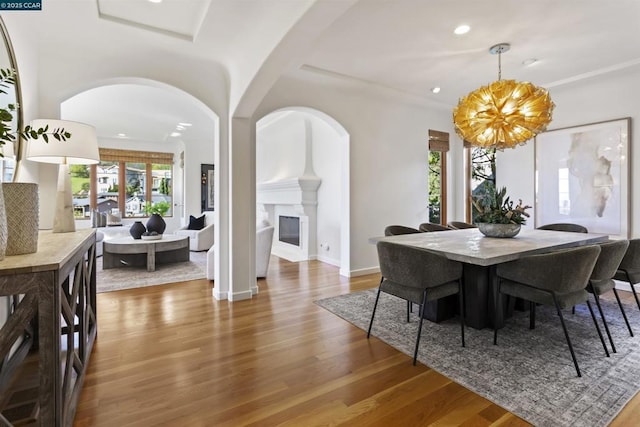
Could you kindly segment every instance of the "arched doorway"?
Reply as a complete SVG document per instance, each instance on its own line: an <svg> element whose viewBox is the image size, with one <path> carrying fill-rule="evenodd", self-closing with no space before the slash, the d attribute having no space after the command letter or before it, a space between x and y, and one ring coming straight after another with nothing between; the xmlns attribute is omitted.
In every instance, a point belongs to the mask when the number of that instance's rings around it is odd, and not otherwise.
<svg viewBox="0 0 640 427"><path fill-rule="evenodd" d="M200 212L200 164L215 164L219 135L219 120L217 115L201 101L184 91L157 81L142 79L112 79L81 90L64 100L60 107L60 115L62 119L84 122L97 127L99 147L154 152L167 152L173 154L172 177L172 216L167 219L167 226L174 230L184 222L184 218Z"/></svg>
<svg viewBox="0 0 640 427"><path fill-rule="evenodd" d="M293 261L313 259L339 266L341 275L349 276L350 268L349 145L349 135L344 127L332 117L318 110L306 107L292 106L276 110L266 115L256 123L256 186L257 218L267 218L276 228L273 249L274 254ZM288 242L279 239L279 228L284 221L293 221L300 232L298 239Z"/></svg>

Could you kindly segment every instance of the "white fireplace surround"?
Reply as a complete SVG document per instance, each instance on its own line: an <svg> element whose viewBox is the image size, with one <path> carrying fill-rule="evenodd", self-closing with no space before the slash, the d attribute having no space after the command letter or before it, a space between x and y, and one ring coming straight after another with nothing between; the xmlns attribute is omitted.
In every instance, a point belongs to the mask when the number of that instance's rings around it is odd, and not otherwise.
<svg viewBox="0 0 640 427"><path fill-rule="evenodd" d="M275 181L264 182L257 185L256 199L258 206L262 205L263 210L267 213L269 220L275 227L275 236L272 250L273 254L293 262L316 259L317 223L317 191L321 183L321 178L314 176L303 176ZM279 216L291 216L300 218L300 246L279 241Z"/></svg>

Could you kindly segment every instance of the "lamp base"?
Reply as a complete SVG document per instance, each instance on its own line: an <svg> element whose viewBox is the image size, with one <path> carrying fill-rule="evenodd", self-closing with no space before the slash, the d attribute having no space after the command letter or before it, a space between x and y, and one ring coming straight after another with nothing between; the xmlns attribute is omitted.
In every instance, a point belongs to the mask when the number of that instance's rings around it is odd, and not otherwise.
<svg viewBox="0 0 640 427"><path fill-rule="evenodd" d="M58 176L56 202L53 229L53 233L76 232L75 219L73 213L73 202L69 164L62 164L58 166Z"/></svg>

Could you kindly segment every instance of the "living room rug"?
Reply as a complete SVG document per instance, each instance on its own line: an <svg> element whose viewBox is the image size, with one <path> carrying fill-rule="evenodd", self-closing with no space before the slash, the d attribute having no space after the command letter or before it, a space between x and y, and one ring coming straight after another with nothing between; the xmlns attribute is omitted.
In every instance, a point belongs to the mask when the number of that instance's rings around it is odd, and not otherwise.
<svg viewBox="0 0 640 427"><path fill-rule="evenodd" d="M498 335L498 346L493 346L493 331L466 328L466 348L460 346L460 325L457 317L438 324L428 321L424 323L418 357L419 361L478 394L537 426L606 426L640 389L640 337L630 337L615 301L603 300L603 308L618 351L606 357L586 305L577 306L575 316L569 311L563 312L583 377L577 377L558 317L552 308L540 306L536 312L536 329L529 330L528 312L515 312ZM412 357L418 322L417 314L413 312L410 323L406 323L406 301L382 293L371 334ZM368 327L377 288L316 301L318 305L339 316L365 331ZM640 335L640 312L635 304L624 304L632 326Z"/></svg>
<svg viewBox="0 0 640 427"><path fill-rule="evenodd" d="M190 252L190 261L177 263L165 264L157 264L154 272L148 272L146 268L134 267L126 267L103 270L102 265L102 257L97 257L96 268L97 293L114 291L133 288L150 286L171 283L206 278L206 251L201 252Z"/></svg>

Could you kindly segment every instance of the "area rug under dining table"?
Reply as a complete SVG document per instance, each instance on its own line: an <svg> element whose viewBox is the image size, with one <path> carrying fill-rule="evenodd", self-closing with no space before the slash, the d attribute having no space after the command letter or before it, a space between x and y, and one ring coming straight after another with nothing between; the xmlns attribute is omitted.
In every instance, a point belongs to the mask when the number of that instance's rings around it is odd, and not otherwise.
<svg viewBox="0 0 640 427"><path fill-rule="evenodd" d="M499 333L497 346L493 346L493 331L489 329L479 330L466 327L466 348L460 346L460 327L457 317L440 323L425 322L418 357L420 362L537 426L607 426L640 388L640 337L630 337L616 302L603 300L603 306L618 352L606 357L586 306L577 306L575 315L565 310L565 318L583 376L577 377L559 320L553 309L539 306L536 312L536 328L530 331L528 313L516 311ZM382 293L371 334L408 355L413 354L418 322L417 313L412 314L411 323L406 323L406 302L398 298ZM316 301L317 304L366 331L375 299L375 290L367 290ZM624 304L630 321L640 335L640 312L635 304Z"/></svg>

